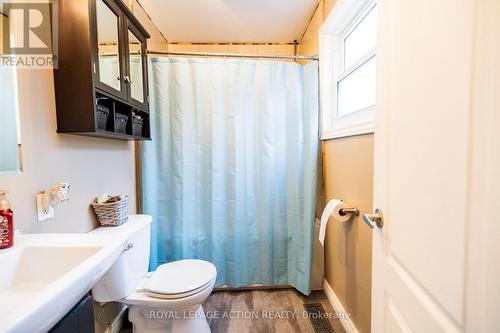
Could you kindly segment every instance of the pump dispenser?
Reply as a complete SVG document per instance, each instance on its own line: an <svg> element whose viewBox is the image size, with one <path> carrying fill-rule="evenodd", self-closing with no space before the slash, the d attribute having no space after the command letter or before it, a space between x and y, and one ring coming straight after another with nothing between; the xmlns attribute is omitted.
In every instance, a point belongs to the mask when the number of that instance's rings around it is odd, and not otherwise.
<svg viewBox="0 0 500 333"><path fill-rule="evenodd" d="M0 190L0 250L3 249L9 248L13 246L13 237L14 233L13 226L13 213L10 203L6 198L7 191Z"/></svg>

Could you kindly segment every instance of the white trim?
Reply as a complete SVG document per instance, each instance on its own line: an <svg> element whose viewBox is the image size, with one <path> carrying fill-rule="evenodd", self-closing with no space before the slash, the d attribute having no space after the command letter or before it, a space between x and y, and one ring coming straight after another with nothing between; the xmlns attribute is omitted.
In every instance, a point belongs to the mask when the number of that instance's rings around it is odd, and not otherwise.
<svg viewBox="0 0 500 333"><path fill-rule="evenodd" d="M371 59L376 56L376 50L377 49L373 48L372 49L368 51L363 55L355 62L342 72L337 74L339 74L339 75L336 80L337 84L351 74L362 66Z"/></svg>
<svg viewBox="0 0 500 333"><path fill-rule="evenodd" d="M361 135L370 134L374 134L374 123L365 123L367 124L362 124L354 126L348 128L333 130L329 130L323 131L321 135L320 140L327 140L340 138Z"/></svg>
<svg viewBox="0 0 500 333"><path fill-rule="evenodd" d="M348 26L346 28L342 35L342 39L344 43L346 39L347 39L358 26L377 4L377 1L373 0L374 1L368 0L367 2L363 2L363 6L361 7L365 7L362 11L356 10L357 15L357 17L351 21L353 22ZM367 6L366 7L366 3L371 2L372 3ZM357 0L360 1L361 3L361 0Z"/></svg>
<svg viewBox="0 0 500 333"><path fill-rule="evenodd" d="M337 296L335 294L332 288L329 284L326 279L323 280L324 292L333 308L336 312L343 326L347 333L359 333L353 322L350 315L346 316L342 315L347 313L344 308Z"/></svg>

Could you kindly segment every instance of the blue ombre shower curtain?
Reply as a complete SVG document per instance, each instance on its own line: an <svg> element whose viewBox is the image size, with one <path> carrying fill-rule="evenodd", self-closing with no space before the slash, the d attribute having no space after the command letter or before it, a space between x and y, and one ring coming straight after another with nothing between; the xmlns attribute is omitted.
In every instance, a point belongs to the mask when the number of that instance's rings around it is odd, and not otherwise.
<svg viewBox="0 0 500 333"><path fill-rule="evenodd" d="M216 59L154 58L150 60L151 127L153 141L142 144L142 201L144 213L153 216L151 255L150 269L155 269L158 265L180 259L197 258L209 261L216 265L218 274L216 284L235 287L259 284L270 286L289 285L309 295L316 189L318 138L318 70L316 61L303 67L297 63L283 62Z"/></svg>

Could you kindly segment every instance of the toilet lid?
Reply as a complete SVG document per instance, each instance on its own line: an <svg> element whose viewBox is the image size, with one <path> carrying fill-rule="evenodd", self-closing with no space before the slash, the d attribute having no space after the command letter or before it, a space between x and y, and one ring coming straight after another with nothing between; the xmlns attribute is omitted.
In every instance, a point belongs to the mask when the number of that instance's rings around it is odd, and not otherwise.
<svg viewBox="0 0 500 333"><path fill-rule="evenodd" d="M144 290L149 293L154 294L167 295L182 294L199 289L205 286L215 279L216 275L216 268L212 263L201 260L193 260L182 260L160 265L144 285Z"/></svg>
<svg viewBox="0 0 500 333"><path fill-rule="evenodd" d="M170 300L177 299L185 298L202 292L208 288L214 285L215 281L216 278L215 278L209 282L205 285L191 291L183 293L177 294L159 294L146 291L146 294L150 297L164 299Z"/></svg>

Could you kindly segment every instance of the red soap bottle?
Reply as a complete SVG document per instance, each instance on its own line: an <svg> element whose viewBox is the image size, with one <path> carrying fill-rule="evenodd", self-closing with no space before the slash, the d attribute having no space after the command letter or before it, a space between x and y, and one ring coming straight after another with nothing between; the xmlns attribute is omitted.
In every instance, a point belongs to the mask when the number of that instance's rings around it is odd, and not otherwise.
<svg viewBox="0 0 500 333"><path fill-rule="evenodd" d="M13 229L13 212L11 208L10 202L6 200L6 191L0 191L0 249L4 249L12 247L14 242L13 241L14 230Z"/></svg>

